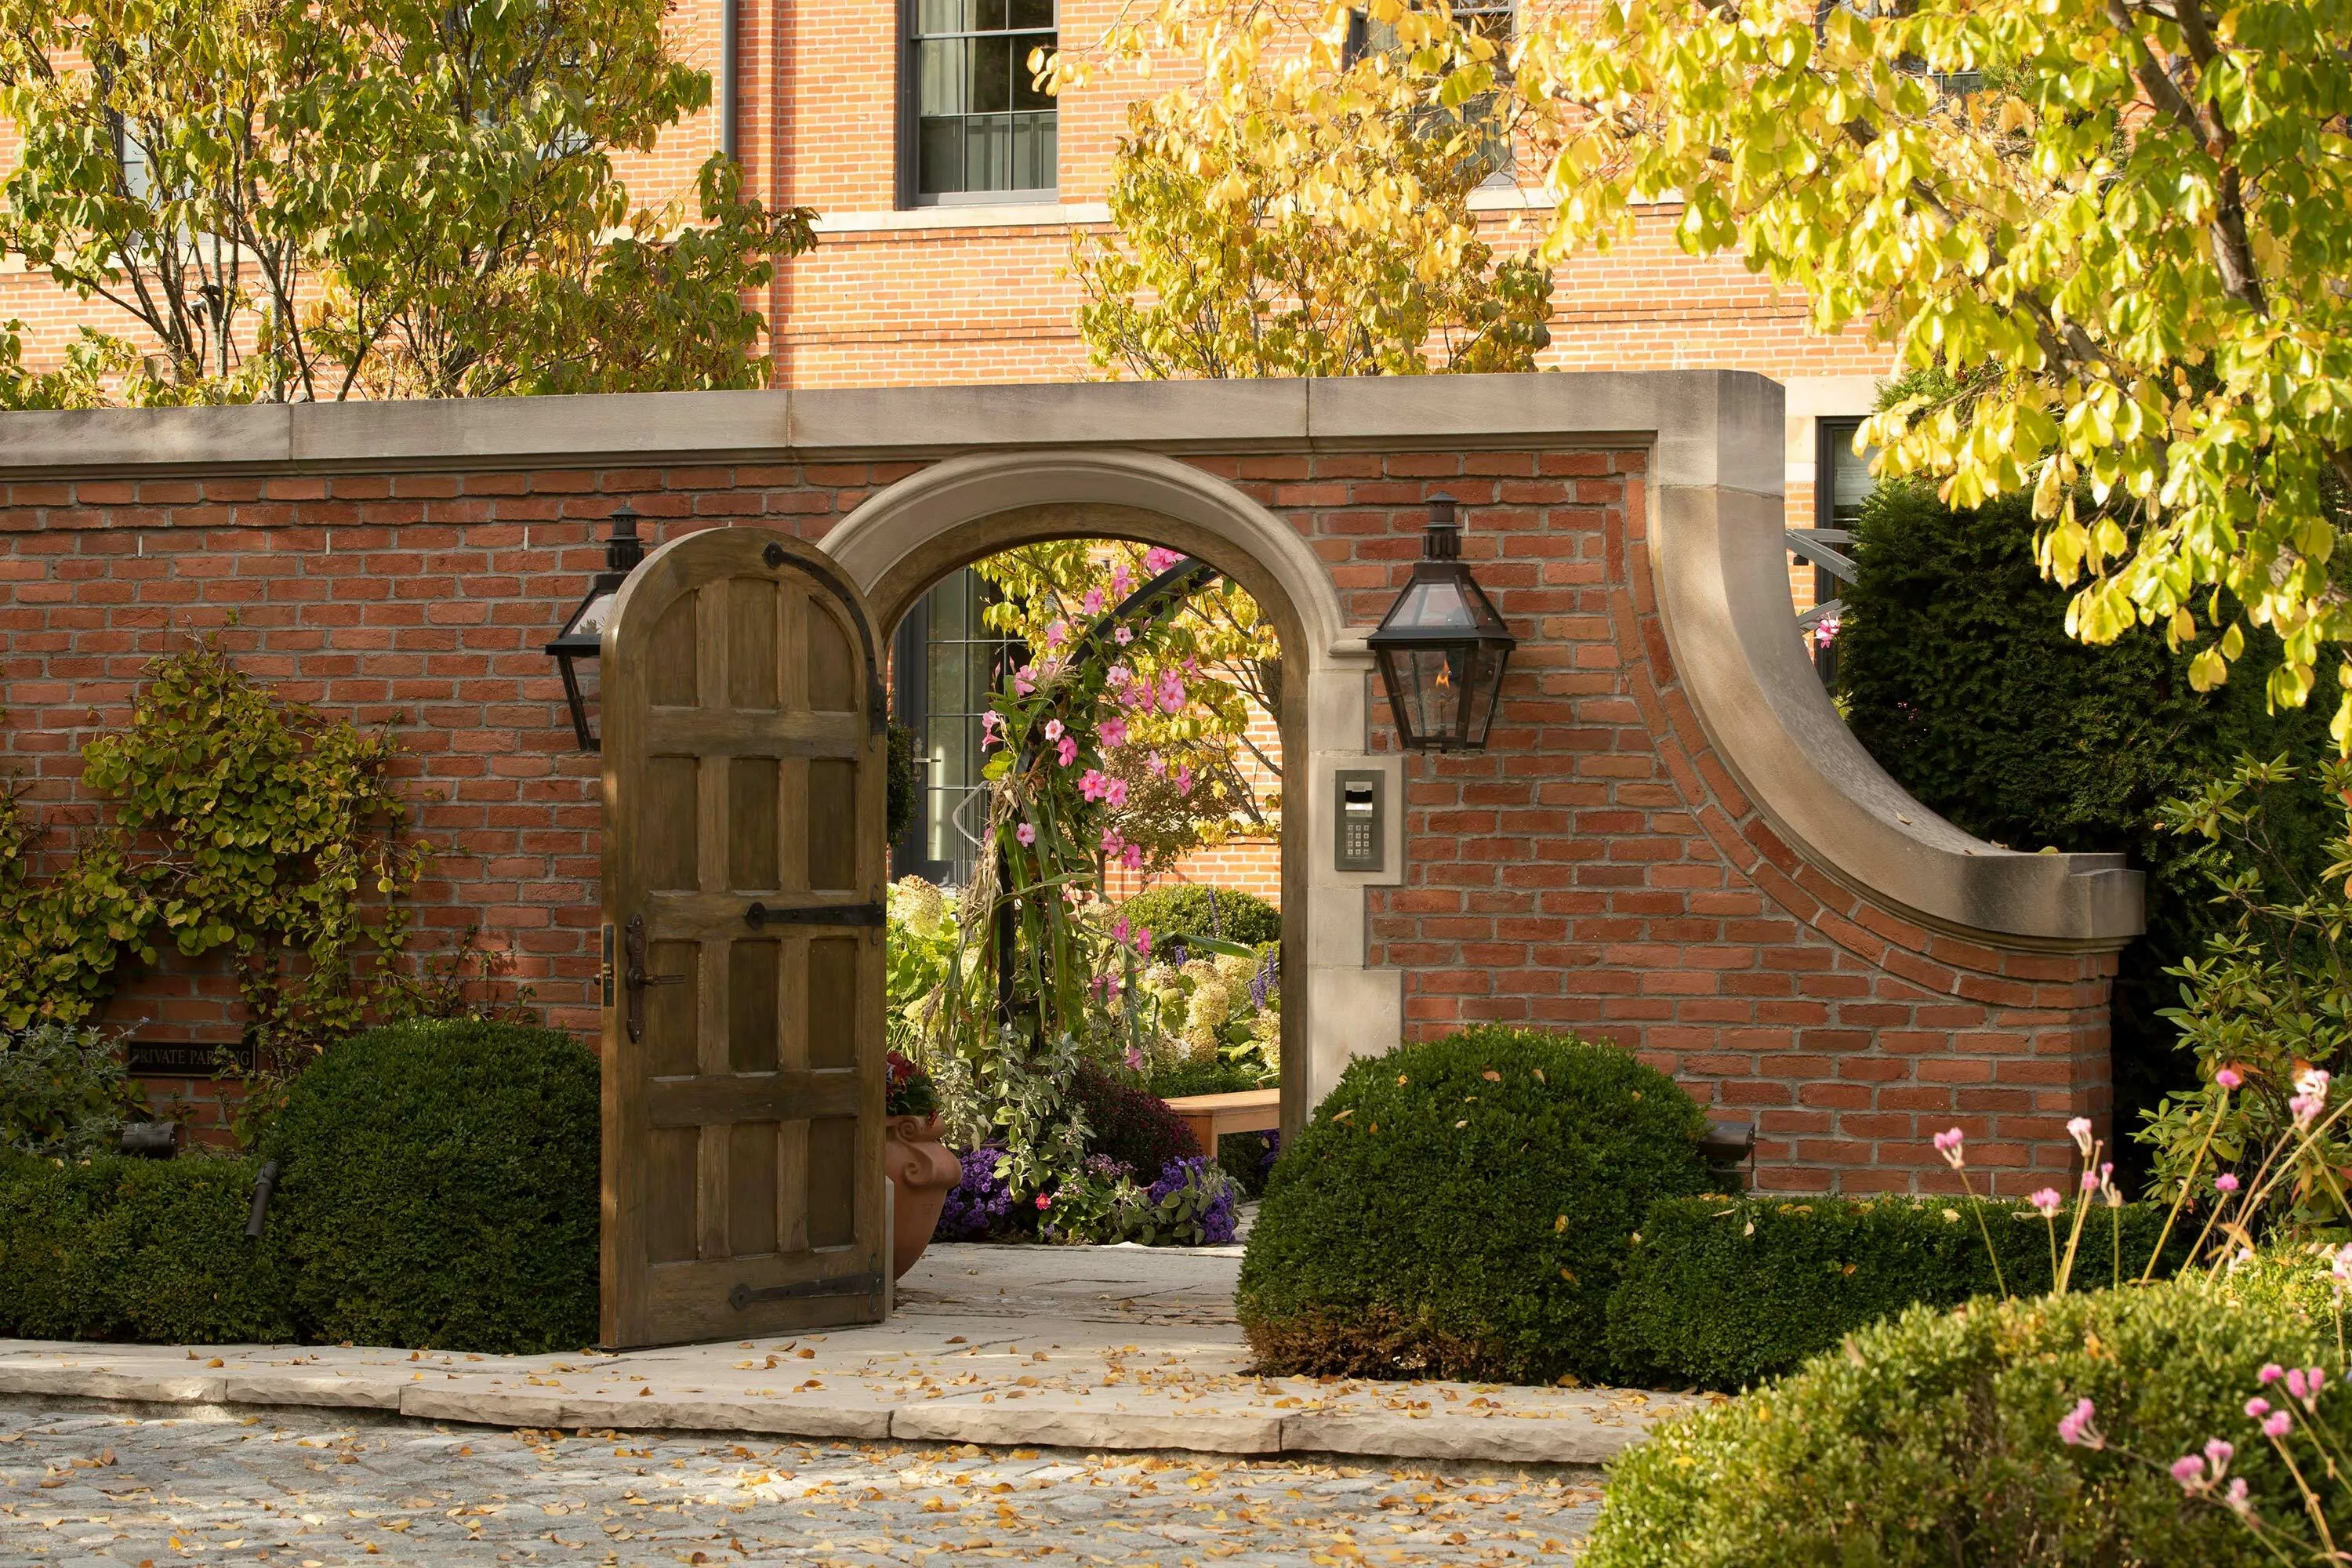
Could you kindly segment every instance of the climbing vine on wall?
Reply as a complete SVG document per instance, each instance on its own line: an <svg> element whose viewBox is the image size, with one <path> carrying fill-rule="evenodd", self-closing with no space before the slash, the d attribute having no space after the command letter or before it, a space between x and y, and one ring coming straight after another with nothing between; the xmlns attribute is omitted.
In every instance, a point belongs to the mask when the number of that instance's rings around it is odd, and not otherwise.
<svg viewBox="0 0 2352 1568"><path fill-rule="evenodd" d="M0 1026L84 1019L106 1003L128 963L152 963L166 944L191 959L226 952L233 962L252 1031L279 1056L352 1029L375 1010L404 1011L412 986L401 960L411 921L405 903L429 860L429 847L408 837L409 811L390 776L398 746L387 731L362 730L257 687L211 639L153 663L128 728L98 737L84 749L84 786L107 805L104 821L82 832L53 876L35 875L39 828L16 791L0 791Z"/></svg>

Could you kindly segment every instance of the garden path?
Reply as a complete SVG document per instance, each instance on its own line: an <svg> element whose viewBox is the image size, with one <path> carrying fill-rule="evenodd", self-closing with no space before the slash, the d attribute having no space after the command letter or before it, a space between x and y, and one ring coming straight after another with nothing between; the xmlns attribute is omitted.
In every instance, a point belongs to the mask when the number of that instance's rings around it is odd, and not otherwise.
<svg viewBox="0 0 2352 1568"><path fill-rule="evenodd" d="M935 1246L899 1286L898 1310L885 1324L797 1336L629 1352L499 1356L346 1346L149 1346L0 1341L0 1393L201 1405L346 1406L433 1419L531 1428L661 1428L787 1436L1247 1454L1299 1453L1538 1464L1597 1465L1641 1438L1650 1422L1687 1400L1636 1391L1256 1377L1231 1308L1240 1247L1196 1248Z"/></svg>

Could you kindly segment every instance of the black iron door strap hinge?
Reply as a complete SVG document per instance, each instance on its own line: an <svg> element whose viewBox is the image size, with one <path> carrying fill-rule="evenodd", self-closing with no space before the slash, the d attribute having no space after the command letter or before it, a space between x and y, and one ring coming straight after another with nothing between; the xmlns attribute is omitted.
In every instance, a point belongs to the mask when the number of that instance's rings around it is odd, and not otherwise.
<svg viewBox="0 0 2352 1568"><path fill-rule="evenodd" d="M882 1289L883 1279L878 1270L859 1274L755 1289L738 1282L727 1298L731 1308L740 1311L757 1302L832 1297L873 1295Z"/></svg>
<svg viewBox="0 0 2352 1568"><path fill-rule="evenodd" d="M683 984L688 977L682 974L649 974L646 970L646 939L643 915L632 914L626 923L624 945L625 963L623 978L627 992L626 1029L631 1043L640 1042L644 1030L644 991L648 986Z"/></svg>
<svg viewBox="0 0 2352 1568"><path fill-rule="evenodd" d="M771 924L782 924L883 928L887 923L884 905L873 902L855 905L818 904L771 907L756 901L748 906L744 919L755 931Z"/></svg>

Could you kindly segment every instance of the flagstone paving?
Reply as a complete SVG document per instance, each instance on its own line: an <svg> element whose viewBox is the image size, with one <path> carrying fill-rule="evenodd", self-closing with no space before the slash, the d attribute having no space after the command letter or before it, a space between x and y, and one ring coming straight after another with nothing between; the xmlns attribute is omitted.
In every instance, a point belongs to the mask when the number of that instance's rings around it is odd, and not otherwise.
<svg viewBox="0 0 2352 1568"><path fill-rule="evenodd" d="M318 1568L352 1564L684 1563L907 1564L1005 1560L1086 1564L1487 1564L1562 1557L1589 1528L1600 1497L1595 1472L875 1443L800 1442L604 1431L584 1434L444 1426L364 1411L171 1409L0 1398L0 1564L113 1568L215 1563Z"/></svg>
<svg viewBox="0 0 2352 1568"><path fill-rule="evenodd" d="M84 1397L245 1407L334 1406L514 1427L703 1430L823 1439L931 1441L1257 1455L1305 1453L1503 1463L1599 1464L1641 1438L1656 1417L1691 1401L1643 1391L1255 1376L1232 1308L1239 1248L934 1247L905 1280L887 1322L816 1333L641 1351L511 1357L340 1346L149 1346L0 1341L0 1394Z"/></svg>

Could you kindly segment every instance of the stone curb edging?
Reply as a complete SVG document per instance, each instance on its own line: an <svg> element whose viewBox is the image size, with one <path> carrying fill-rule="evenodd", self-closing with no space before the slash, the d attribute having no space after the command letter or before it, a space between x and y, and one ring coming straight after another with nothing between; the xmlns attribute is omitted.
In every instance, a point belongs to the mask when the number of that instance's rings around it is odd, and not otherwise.
<svg viewBox="0 0 2352 1568"><path fill-rule="evenodd" d="M0 1366L0 1394L171 1405L285 1405L390 1411L416 1419L533 1428L593 1426L731 1432L800 1438L929 1441L1118 1450L1177 1450L1234 1455L1318 1454L1520 1464L1600 1465L1643 1440L1646 1430L1638 1424L1611 1426L1567 1419L1522 1420L1434 1415L1418 1419L1362 1413L1259 1415L986 1407L965 1404L852 1406L732 1399L557 1398L530 1394L397 1385L375 1380L274 1373L142 1373L50 1367Z"/></svg>

